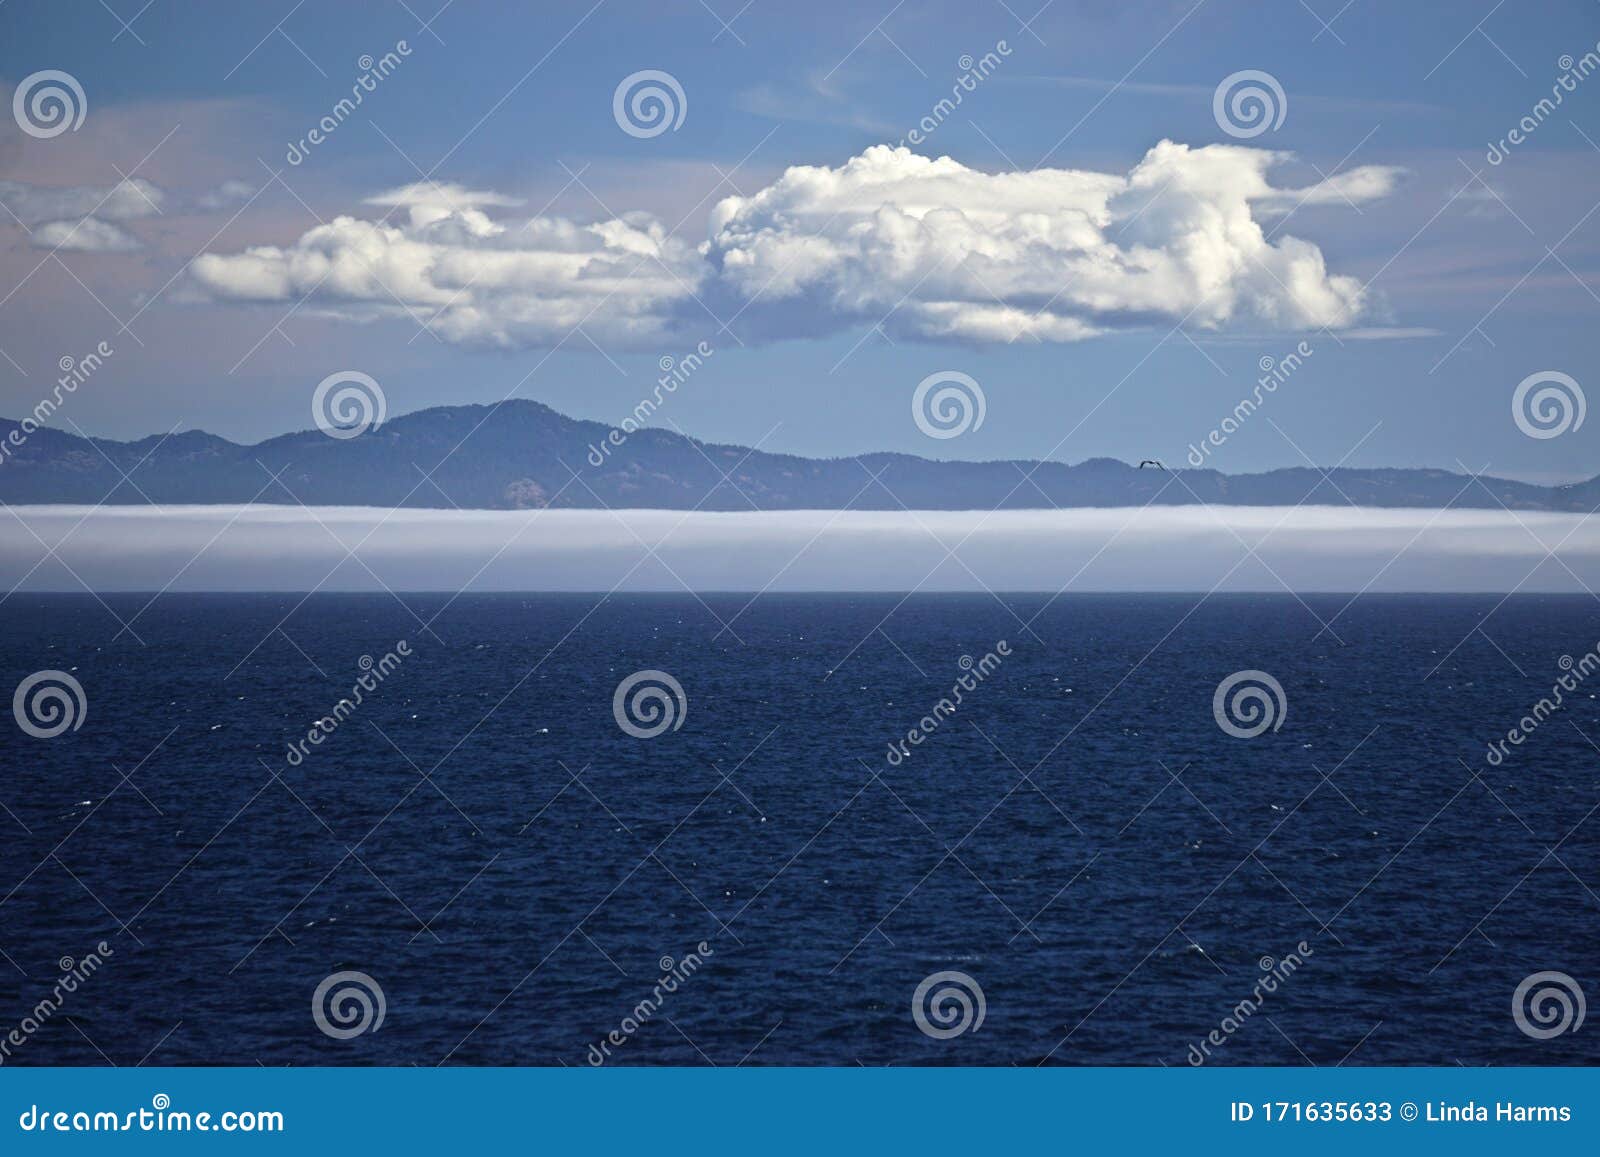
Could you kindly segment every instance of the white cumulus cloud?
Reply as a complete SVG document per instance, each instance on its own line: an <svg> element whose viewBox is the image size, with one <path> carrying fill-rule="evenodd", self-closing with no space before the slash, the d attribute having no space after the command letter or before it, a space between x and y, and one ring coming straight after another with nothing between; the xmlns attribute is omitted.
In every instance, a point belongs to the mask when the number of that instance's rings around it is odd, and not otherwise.
<svg viewBox="0 0 1600 1157"><path fill-rule="evenodd" d="M1329 273L1317 246L1290 236L1268 241L1256 212L1306 201L1373 199L1392 188L1396 172L1373 167L1339 179L1339 189L1286 190L1270 185L1266 174L1284 155L1235 145L1199 148L1162 141L1126 175L1055 169L989 175L944 157L934 160L900 149L873 147L840 168L796 167L752 197L726 199L713 212L710 258L719 270L719 286L757 304L747 312L780 332L809 325L819 329L881 322L892 332L984 342L1029 338L1066 342L1110 329L1155 322L1216 329L1234 322L1295 328L1350 325L1360 316L1365 298L1357 279Z"/></svg>
<svg viewBox="0 0 1600 1157"><path fill-rule="evenodd" d="M318 308L358 319L410 315L452 342L516 348L557 343L579 326L596 341L650 347L715 315L738 315L743 336L776 338L815 335L874 324L911 337L982 343L1018 340L1070 341L1133 326L1343 328L1362 319L1367 299L1359 279L1330 272L1316 244L1262 227L1301 206L1367 202L1391 192L1400 174L1385 166L1365 166L1303 189L1274 186L1267 175L1286 155L1237 145L1190 147L1163 140L1127 174L1059 169L994 174L880 145L837 167L799 165L754 195L726 198L713 209L703 241L675 236L647 213L587 224L548 215L517 221L490 215L518 205L512 197L427 182L367 199L388 213L378 220L343 215L285 245L201 256L190 271L197 290L217 301L282 302L309 298Z"/></svg>
<svg viewBox="0 0 1600 1157"><path fill-rule="evenodd" d="M262 246L231 255L205 254L190 269L196 285L216 299L245 302L284 302L308 297L327 311L356 318L408 315L453 342L512 348L556 343L580 325L597 340L629 345L652 343L664 337L677 307L703 273L703 260L688 240L667 237L665 226L643 214L586 225L547 215L507 224L490 218L480 206L504 206L509 199L456 187L411 186L372 198L371 203L405 211L406 220L393 222L341 216L311 230L287 247Z"/></svg>

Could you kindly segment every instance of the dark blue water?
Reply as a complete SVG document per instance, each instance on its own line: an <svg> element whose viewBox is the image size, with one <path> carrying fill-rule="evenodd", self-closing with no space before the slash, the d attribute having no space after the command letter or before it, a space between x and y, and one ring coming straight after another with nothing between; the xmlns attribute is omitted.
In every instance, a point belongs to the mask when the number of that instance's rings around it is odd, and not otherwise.
<svg viewBox="0 0 1600 1157"><path fill-rule="evenodd" d="M8 1063L575 1064L653 992L661 957L711 950L609 1062L637 1064L1179 1064L1257 985L1263 958L1302 962L1214 1051L1213 1064L1552 1064L1600 1056L1600 1023L1539 1042L1514 1023L1511 995L1530 973L1557 969L1600 996L1600 672L1496 768L1484 753L1599 637L1600 605L1586 597L1366 597L1273 597L795 596L615 597L163 596L115 637L148 596L17 596L0 607L3 691L45 667L71 670L89 701L82 729L43 741L0 718L0 1037L52 990L59 960L109 946L100 969L4 1059ZM644 667L673 673L689 701L681 728L644 741L623 733L611 711L618 681ZM1282 728L1246 741L1223 733L1211 711L1218 681L1246 667L1273 673L1288 700ZM910 1006L919 981L945 969L970 974L985 994L983 1025L947 1041L920 1032ZM386 996L382 1029L336 1041L313 1022L313 990L340 969L369 973ZM403 638L413 651L298 767L285 763L286 747L348 692L362 655L380 657ZM1012 652L909 759L889 767L885 751L1002 638Z"/></svg>

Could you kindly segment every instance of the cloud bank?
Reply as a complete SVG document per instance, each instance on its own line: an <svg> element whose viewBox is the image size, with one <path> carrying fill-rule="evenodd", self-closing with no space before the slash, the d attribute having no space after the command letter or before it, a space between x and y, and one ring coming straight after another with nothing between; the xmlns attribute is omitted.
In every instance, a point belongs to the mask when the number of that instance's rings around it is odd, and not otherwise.
<svg viewBox="0 0 1600 1157"><path fill-rule="evenodd" d="M1367 202L1390 193L1400 174L1390 167L1368 165L1302 190L1273 186L1267 175L1287 154L1227 144L1195 148L1163 140L1125 175L1059 168L994 174L880 145L837 167L793 166L768 188L715 205L703 240L684 239L642 212L588 224L550 215L514 220L489 215L517 205L510 197L431 183L390 191L366 202L388 211L377 219L342 215L285 245L202 255L190 270L194 290L215 302L286 303L305 299L323 311L361 321L407 315L462 345L520 348L558 343L579 327L596 341L632 348L654 346L736 313L749 334L769 339L816 336L880 323L892 335L979 343L1031 340L1065 342L1136 326L1344 328L1362 319L1367 302L1359 279L1330 272L1317 245L1286 234L1269 239L1262 223L1304 205Z"/></svg>
<svg viewBox="0 0 1600 1157"><path fill-rule="evenodd" d="M30 590L151 590L310 590L375 590L381 582L396 590L683 590L866 591L1128 591L1283 590L1280 581L1299 591L1582 591L1579 582L1600 586L1600 522L1578 514L1484 510L1384 510L1342 507L1175 507L979 512L770 512L724 513L635 510L470 511L274 506L113 507L19 506L0 526L0 582ZM41 543L58 543L54 559Z"/></svg>

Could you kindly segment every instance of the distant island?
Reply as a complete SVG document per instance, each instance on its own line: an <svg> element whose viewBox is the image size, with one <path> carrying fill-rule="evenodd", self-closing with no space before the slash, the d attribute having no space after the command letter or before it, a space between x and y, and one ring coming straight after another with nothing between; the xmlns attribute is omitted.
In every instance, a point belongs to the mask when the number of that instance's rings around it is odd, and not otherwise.
<svg viewBox="0 0 1600 1157"><path fill-rule="evenodd" d="M412 412L350 438L333 438L314 428L245 446L199 431L125 442L76 435L0 418L0 501L10 504L192 504L291 503L433 508L649 508L724 511L820 509L891 510L973 510L1211 504L1254 506L1308 504L1408 508L1500 508L1587 513L1600 505L1600 477L1555 488L1434 469L1284 469L1234 476L1213 470L1144 468L1102 457L1072 465L1051 461L939 461L891 452L818 460L705 442L663 429L637 429L618 446L605 423L573 419L535 401L515 400L496 405L443 406Z"/></svg>

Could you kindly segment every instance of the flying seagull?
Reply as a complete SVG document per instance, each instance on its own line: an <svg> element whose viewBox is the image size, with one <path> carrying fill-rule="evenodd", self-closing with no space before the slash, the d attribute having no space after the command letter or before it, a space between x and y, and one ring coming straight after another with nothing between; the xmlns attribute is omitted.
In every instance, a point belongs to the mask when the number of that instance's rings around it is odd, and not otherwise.
<svg viewBox="0 0 1600 1157"><path fill-rule="evenodd" d="M1159 460L1145 459L1140 462L1139 467L1141 469L1148 467L1156 467L1164 470L1168 469Z"/></svg>

